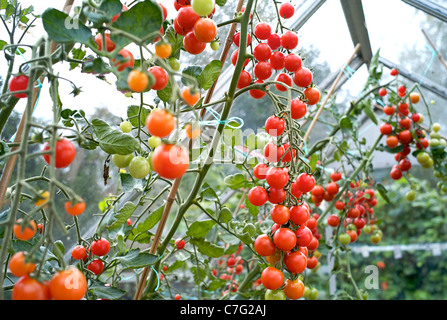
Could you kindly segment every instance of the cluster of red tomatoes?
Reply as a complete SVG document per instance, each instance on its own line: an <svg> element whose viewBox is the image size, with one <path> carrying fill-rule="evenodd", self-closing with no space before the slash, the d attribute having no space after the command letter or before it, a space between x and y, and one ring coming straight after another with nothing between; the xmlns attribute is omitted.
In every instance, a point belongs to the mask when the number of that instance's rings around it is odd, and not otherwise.
<svg viewBox="0 0 447 320"><path fill-rule="evenodd" d="M342 200L336 201L335 207L340 213L330 215L327 220L328 225L334 228L338 228L341 222L345 231L341 232L338 239L343 246L356 241L363 231L367 234L371 234L371 242L375 244L381 242L382 232L375 223L376 219L374 215L374 208L377 204L377 200L375 196L375 192L372 188L372 182L367 183L359 181L355 183L351 181L350 185L350 189L342 194ZM337 173L336 173L330 176L333 180L334 175L336 179L341 176Z"/></svg>
<svg viewBox="0 0 447 320"><path fill-rule="evenodd" d="M81 260L87 265L87 269L95 275L98 275L102 273L104 269L104 263L100 257L106 256L110 250L110 244L108 240L104 238L100 238L92 242L89 247L82 245L78 245L74 247L72 251L72 255L73 259L77 260Z"/></svg>
<svg viewBox="0 0 447 320"><path fill-rule="evenodd" d="M229 282L226 289L222 291L222 296L224 296L230 292L228 291L235 292L238 290L239 285L238 280L236 276L240 275L244 269L244 262L243 258L239 255L243 248L243 244L240 244L237 250L234 254L227 255L222 257L218 260L218 266L211 271L215 277L219 276L219 279Z"/></svg>
<svg viewBox="0 0 447 320"><path fill-rule="evenodd" d="M282 92L287 91L288 87L292 87L292 81L297 87L305 88L303 99L307 100L307 105L315 105L320 99L320 93L318 89L311 86L313 82L313 74L308 68L304 67L301 57L297 54L290 52L298 46L299 40L298 35L294 32L289 30L281 34L273 33L271 27L268 23L260 22L254 28L253 33L259 43L253 49L252 53L254 66L253 72L256 79L252 79L251 73L243 69L238 82L237 88L242 89L248 86L254 81L255 84L262 84L271 77L274 71L279 73L275 79L275 88ZM307 108L302 100L296 99L292 104L292 114L294 119L299 119L305 116ZM294 13L294 7L289 3L283 3L280 8L280 15L284 18L291 18ZM253 89L248 92L254 99L262 99L266 94L263 90ZM236 49L231 56L232 64L236 65L240 49ZM233 42L238 48L240 45L240 31L233 36ZM251 46L251 37L249 33L247 36L247 47ZM247 58L244 64L244 68L251 60Z"/></svg>
<svg viewBox="0 0 447 320"><path fill-rule="evenodd" d="M413 92L409 95L409 102L404 99L407 94L405 85L399 85L397 90L400 100L397 107L390 104L385 106L383 110L385 115L389 116L389 119L380 126L380 131L383 135L387 136L386 140L386 144L391 150L402 146L402 151L395 153L395 159L397 163L391 170L390 177L394 180L398 180L402 178L404 172L410 171L412 164L407 156L412 152L411 145L413 145L419 150L424 150L428 148L430 142L425 138L426 134L419 125L425 120L422 115L415 112L412 113L409 103L416 104L420 101L420 94ZM384 97L388 95L387 89L382 88L379 92L380 97ZM398 75L393 69L392 75Z"/></svg>

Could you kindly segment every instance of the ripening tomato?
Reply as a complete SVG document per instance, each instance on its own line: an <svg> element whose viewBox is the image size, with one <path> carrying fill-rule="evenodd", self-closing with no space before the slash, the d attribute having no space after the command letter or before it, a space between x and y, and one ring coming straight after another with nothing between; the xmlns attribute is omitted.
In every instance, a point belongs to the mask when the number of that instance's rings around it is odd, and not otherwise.
<svg viewBox="0 0 447 320"><path fill-rule="evenodd" d="M168 43L162 42L155 45L155 51L157 56L162 59L166 59L166 58L170 57L170 56L172 52L172 46Z"/></svg>
<svg viewBox="0 0 447 320"><path fill-rule="evenodd" d="M270 37L271 33L271 26L266 23L260 23L255 26L255 28L254 33L257 38L261 40L266 40Z"/></svg>
<svg viewBox="0 0 447 320"><path fill-rule="evenodd" d="M307 106L305 102L304 102L300 99L293 99L291 102L291 118L297 120L302 118L306 115L307 111Z"/></svg>
<svg viewBox="0 0 447 320"><path fill-rule="evenodd" d="M420 95L418 93L414 92L412 92L409 97L410 97L410 100L412 104L416 104L419 103L420 99Z"/></svg>
<svg viewBox="0 0 447 320"><path fill-rule="evenodd" d="M281 38L278 34L274 33L272 33L267 40L267 43L271 50L275 50L281 47Z"/></svg>
<svg viewBox="0 0 447 320"><path fill-rule="evenodd" d="M25 75L20 75L16 76L12 76L9 82L8 87L10 92L12 93L18 91L22 91L27 90L29 81L29 77ZM13 94L13 96L19 99L21 98L25 98L27 97L27 93L20 93L16 94Z"/></svg>
<svg viewBox="0 0 447 320"><path fill-rule="evenodd" d="M46 285L40 282L35 279L30 278L27 276L23 276L16 282L13 288L12 293L12 300L50 300L51 296L49 291Z"/></svg>
<svg viewBox="0 0 447 320"><path fill-rule="evenodd" d="M110 39L110 34L108 33L105 34L105 38L106 48L107 52L112 52L116 47L115 43ZM98 33L95 37L95 41L98 47L98 50L102 52L104 39L101 33Z"/></svg>
<svg viewBox="0 0 447 320"><path fill-rule="evenodd" d="M253 54L256 60L261 61L265 61L269 60L272 54L272 50L270 46L268 44L264 43L259 43L253 50Z"/></svg>
<svg viewBox="0 0 447 320"><path fill-rule="evenodd" d="M157 91L164 89L167 85L169 81L169 76L167 72L163 68L156 66L154 66L148 69L148 70L153 76L156 82L152 85L151 89Z"/></svg>
<svg viewBox="0 0 447 320"><path fill-rule="evenodd" d="M147 88L149 81L147 74L139 70L132 70L128 75L127 82L130 89L135 92L141 92L145 90Z"/></svg>
<svg viewBox="0 0 447 320"><path fill-rule="evenodd" d="M194 32L194 34L197 40L204 43L209 43L213 41L216 37L217 35L217 28L216 24L212 19L206 18L201 18L195 23L193 28Z"/></svg>
<svg viewBox="0 0 447 320"><path fill-rule="evenodd" d="M273 236L273 241L277 248L283 251L289 251L293 249L296 245L297 241L297 237L293 231L287 228L279 228L281 229L277 230Z"/></svg>
<svg viewBox="0 0 447 320"><path fill-rule="evenodd" d="M72 163L75 158L76 154L76 150L74 144L69 140L64 138L56 142L55 159L55 168L63 168L68 167ZM51 158L50 154L44 154L43 157L47 164L51 165ZM44 151L50 150L50 144L48 141L44 146Z"/></svg>
<svg viewBox="0 0 447 320"><path fill-rule="evenodd" d="M289 272L293 274L300 274L304 272L307 266L307 258L305 254L299 251L295 251L297 252L290 252L285 255L284 260L285 265Z"/></svg>
<svg viewBox="0 0 447 320"><path fill-rule="evenodd" d="M262 283L266 289L272 290L276 290L280 288L284 283L284 274L279 270L273 267L266 267L268 268L264 269L261 275L261 279Z"/></svg>
<svg viewBox="0 0 447 320"><path fill-rule="evenodd" d="M182 250L185 246L186 243L185 242L183 239L176 239L175 241L175 245L177 249L178 250Z"/></svg>
<svg viewBox="0 0 447 320"><path fill-rule="evenodd" d="M78 216L82 214L85 210L86 206L85 202L81 199L80 201L73 204L71 201L66 201L64 205L65 207L66 212L70 215L74 216Z"/></svg>
<svg viewBox="0 0 447 320"><path fill-rule="evenodd" d="M127 68L131 68L133 67L135 62L133 54L128 50L126 49L121 49L118 53L118 55L122 56L124 58L122 60L117 62L116 59L112 59L113 62L118 71L120 71L120 72Z"/></svg>
<svg viewBox="0 0 447 320"><path fill-rule="evenodd" d="M284 83L286 85L290 87L292 87L292 79L288 74L284 73L280 73L277 77L275 81ZM279 84L275 84L275 88L280 91L284 92L287 91L287 87L284 86Z"/></svg>
<svg viewBox="0 0 447 320"><path fill-rule="evenodd" d="M266 130L269 135L275 137L281 136L284 133L285 129L285 123L284 119L279 118L275 116L271 116L266 120L265 127Z"/></svg>
<svg viewBox="0 0 447 320"><path fill-rule="evenodd" d="M283 188L279 189L271 188L268 191L268 199L270 203L274 204L278 204L284 202L285 198L286 200L287 193Z"/></svg>
<svg viewBox="0 0 447 320"><path fill-rule="evenodd" d="M259 99L263 99L261 98L265 97L266 93L265 91L258 89L252 89L248 91L251 97L258 100ZM256 84L260 84L265 83L261 80L257 80L253 83Z"/></svg>
<svg viewBox="0 0 447 320"><path fill-rule="evenodd" d="M82 260L86 258L87 258L87 250L84 246L80 245L78 245L74 247L72 251L72 255L73 259L78 260Z"/></svg>
<svg viewBox="0 0 447 320"><path fill-rule="evenodd" d="M290 72L295 72L301 69L302 67L302 61L301 57L293 53L289 54L285 57L284 64L285 69Z"/></svg>
<svg viewBox="0 0 447 320"><path fill-rule="evenodd" d="M281 168L271 167L267 173L266 180L270 187L277 189L279 189L283 188L287 185L289 181L289 177L288 170L285 168Z"/></svg>
<svg viewBox="0 0 447 320"><path fill-rule="evenodd" d="M390 148L396 148L398 146L399 140L396 136L392 135L391 135L387 137L386 142L387 146Z"/></svg>
<svg viewBox="0 0 447 320"><path fill-rule="evenodd" d="M91 246L91 250L94 255L99 256L103 256L107 255L110 250L110 243L107 239L103 238L97 240L92 242Z"/></svg>
<svg viewBox="0 0 447 320"><path fill-rule="evenodd" d="M282 70L285 66L285 55L280 51L276 51L272 53L270 57L270 64L273 70Z"/></svg>
<svg viewBox="0 0 447 320"><path fill-rule="evenodd" d="M274 254L276 250L276 247L273 242L268 235L264 234L259 236L258 236L254 243L254 247L256 252L261 256L265 257L270 256Z"/></svg>
<svg viewBox="0 0 447 320"><path fill-rule="evenodd" d="M275 163L277 163L285 153L285 150L283 146L276 146L273 142L269 142L264 148L263 153L268 162Z"/></svg>
<svg viewBox="0 0 447 320"><path fill-rule="evenodd" d="M104 269L104 265L102 261L98 259L96 259L92 261L87 265L87 269L96 275L97 275L101 274Z"/></svg>
<svg viewBox="0 0 447 320"><path fill-rule="evenodd" d="M272 73L272 68L269 62L261 61L257 63L254 68L254 73L257 78L261 80L266 80L271 77Z"/></svg>
<svg viewBox="0 0 447 320"><path fill-rule="evenodd" d="M162 138L169 136L174 129L176 121L174 116L165 109L161 109L155 108L157 109L152 110L150 114L146 117L146 127L148 131L152 136L156 136Z"/></svg>
<svg viewBox="0 0 447 320"><path fill-rule="evenodd" d="M300 279L293 280L287 279L286 282L284 290L286 297L292 300L297 300L302 298L304 294L305 287L303 283Z"/></svg>
<svg viewBox="0 0 447 320"><path fill-rule="evenodd" d="M37 231L37 226L35 221L33 220L29 221L27 225L23 228L22 225L22 220L23 222L22 218L18 219L14 225L13 230L13 232L17 239L24 241L27 241L34 237Z"/></svg>
<svg viewBox="0 0 447 320"><path fill-rule="evenodd" d="M269 169L269 168L266 164L260 163L254 167L253 172L254 175L257 179L262 180L266 179L267 173Z"/></svg>
<svg viewBox="0 0 447 320"><path fill-rule="evenodd" d="M286 31L281 37L281 44L283 48L290 51L291 50L295 49L298 45L299 40L297 35L295 32L291 31Z"/></svg>
<svg viewBox="0 0 447 320"><path fill-rule="evenodd" d="M308 105L316 105L320 100L320 92L317 88L313 87L311 87L304 90L304 97L307 102Z"/></svg>
<svg viewBox="0 0 447 320"><path fill-rule="evenodd" d="M302 206L295 206L290 208L290 219L295 225L299 225L300 226L305 224L309 218L310 213L306 206L300 205Z"/></svg>
<svg viewBox="0 0 447 320"><path fill-rule="evenodd" d="M233 40L234 44L238 47L240 46L240 36L241 36L240 32L238 32L233 36ZM251 36L248 32L247 37L247 45L248 47L251 42Z"/></svg>
<svg viewBox="0 0 447 320"><path fill-rule="evenodd" d="M290 211L286 206L280 205L275 205L272 209L270 215L271 213L271 219L276 223L281 225L285 224L289 221L290 217Z"/></svg>
<svg viewBox="0 0 447 320"><path fill-rule="evenodd" d="M330 215L327 220L328 225L332 227L336 227L338 226L340 222L340 218L336 215Z"/></svg>
<svg viewBox="0 0 447 320"><path fill-rule="evenodd" d="M263 187L258 186L251 189L248 194L248 199L251 204L255 206L262 206L269 200L269 196L267 192Z"/></svg>
<svg viewBox="0 0 447 320"><path fill-rule="evenodd" d="M153 151L152 158L152 165L153 169L160 177L171 180L179 178L183 176L189 167L190 161L188 152L182 147L176 145L170 144L162 144Z"/></svg>
<svg viewBox="0 0 447 320"><path fill-rule="evenodd" d="M200 93L199 91L195 91L193 94L192 90L188 87L182 90L182 98L189 106L193 106L199 101L200 97Z"/></svg>
<svg viewBox="0 0 447 320"><path fill-rule="evenodd" d="M313 236L311 230L306 226L302 225L300 228L295 231L295 233L297 240L297 245L301 246L306 247L311 243Z"/></svg>
<svg viewBox="0 0 447 320"><path fill-rule="evenodd" d="M196 37L194 32L190 30L185 36L183 40L184 47L185 49L188 53L196 55L201 53L205 50L206 46L206 43L202 42L199 41Z"/></svg>
<svg viewBox="0 0 447 320"><path fill-rule="evenodd" d="M35 270L36 266L34 263L30 262L26 262L26 258L24 252L20 251L18 252L17 252L10 258L9 263L9 269L12 274L17 277L20 277L25 276L31 273Z"/></svg>
<svg viewBox="0 0 447 320"><path fill-rule="evenodd" d="M299 87L305 88L311 85L313 81L313 75L311 71L306 68L302 68L298 70L294 73L293 82Z"/></svg>
<svg viewBox="0 0 447 320"><path fill-rule="evenodd" d="M178 24L184 29L188 30L192 30L193 29L195 24L200 18L200 16L194 12L193 8L189 5L185 6L183 6L178 12L177 19L178 17Z"/></svg>
<svg viewBox="0 0 447 320"><path fill-rule="evenodd" d="M87 282L85 277L80 270L74 267L71 267L66 270L58 272L54 275L49 284L51 296L54 300L80 300L84 297L87 290Z"/></svg>

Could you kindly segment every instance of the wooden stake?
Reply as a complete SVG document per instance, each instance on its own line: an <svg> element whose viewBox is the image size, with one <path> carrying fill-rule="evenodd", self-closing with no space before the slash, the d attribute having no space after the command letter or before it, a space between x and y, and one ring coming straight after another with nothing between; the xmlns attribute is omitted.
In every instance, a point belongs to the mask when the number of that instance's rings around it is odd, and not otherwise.
<svg viewBox="0 0 447 320"><path fill-rule="evenodd" d="M438 58L440 61L444 66L447 70L447 63L441 54L437 49L434 43L427 33L423 28L422 31L422 32L426 38L430 45L436 53Z"/></svg>
<svg viewBox="0 0 447 320"><path fill-rule="evenodd" d="M343 77L345 66L340 72L338 75L331 88L320 107L306 133L300 146L300 149L302 149L307 141L312 131L323 111L327 103L334 92L336 87L341 79L342 75ZM360 49L361 45L357 44L355 48L354 52L346 64L348 66L353 60L357 54Z"/></svg>
<svg viewBox="0 0 447 320"><path fill-rule="evenodd" d="M163 231L173 203L175 200L176 195L181 181L181 177L175 180L171 190L168 197L164 210L151 246L150 253L154 255L157 251ZM220 59L223 65L228 55L231 46L233 41L233 37L236 31L237 23L233 23L230 28L228 35L226 39L225 46L221 54ZM136 293L133 300L141 300L144 289L146 284L146 280L149 274L151 267L145 267L140 278ZM211 99L217 84L219 78L217 78L210 89L208 91L203 103L205 104L209 103ZM243 6L244 0L239 0L236 10L236 12L240 12ZM201 119L205 115L206 111L205 108L201 110L200 117ZM192 141L190 141L190 148L192 144Z"/></svg>

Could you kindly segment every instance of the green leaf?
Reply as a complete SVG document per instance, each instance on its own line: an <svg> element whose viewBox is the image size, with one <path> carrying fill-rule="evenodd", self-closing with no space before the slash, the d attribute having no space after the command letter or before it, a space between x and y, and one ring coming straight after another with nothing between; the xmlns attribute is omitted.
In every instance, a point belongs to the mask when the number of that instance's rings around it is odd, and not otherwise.
<svg viewBox="0 0 447 320"><path fill-rule="evenodd" d="M229 246L228 246L225 251L225 255L229 255L233 254L238 250L239 246L239 244L234 244Z"/></svg>
<svg viewBox="0 0 447 320"><path fill-rule="evenodd" d="M143 107L142 108L140 116L140 125L138 125L138 115L140 107L135 105L133 105L128 107L127 111L127 115L129 119L129 122L135 127L140 127L145 126L147 116L149 115L150 111L150 110Z"/></svg>
<svg viewBox="0 0 447 320"><path fill-rule="evenodd" d="M312 169L312 171L315 171L317 166L318 160L318 156L317 154L313 154L310 159L309 164Z"/></svg>
<svg viewBox="0 0 447 320"><path fill-rule="evenodd" d="M208 64L201 73L197 80L198 80L199 87L205 90L206 90L210 89L213 84L217 79L219 76L222 69L222 65L221 61L217 60L214 60Z"/></svg>
<svg viewBox="0 0 447 320"><path fill-rule="evenodd" d="M248 184L247 177L246 179L245 175L239 173L239 174L232 175L228 176L225 177L224 182L226 185L232 189L236 190L242 188Z"/></svg>
<svg viewBox="0 0 447 320"><path fill-rule="evenodd" d="M372 121L377 125L378 125L378 121L376 116L372 108L371 107L370 103L363 103L361 108L365 113L371 120Z"/></svg>
<svg viewBox="0 0 447 320"><path fill-rule="evenodd" d="M122 208L115 214L111 216L110 221L110 223L106 228L110 230L115 229L127 222L127 221L132 215L136 209L136 206L131 202L126 202Z"/></svg>
<svg viewBox="0 0 447 320"><path fill-rule="evenodd" d="M7 42L3 40L0 40L0 50L4 50L3 49L7 44Z"/></svg>
<svg viewBox="0 0 447 320"><path fill-rule="evenodd" d="M217 194L213 188L209 186L210 185L206 183L203 185L203 189L200 194L200 198L207 201L214 201L220 204L220 200Z"/></svg>
<svg viewBox="0 0 447 320"><path fill-rule="evenodd" d="M52 249L53 254L57 257L59 261L63 261L64 260L65 248L65 247L62 241L60 240L58 240L53 243L53 251Z"/></svg>
<svg viewBox="0 0 447 320"><path fill-rule="evenodd" d="M177 98L173 96L173 93L171 81L170 79L167 85L164 89L157 91L157 95L162 101L166 102L170 102L176 99Z"/></svg>
<svg viewBox="0 0 447 320"><path fill-rule="evenodd" d="M72 54L74 59L78 60L82 60L85 56L86 55L86 51L85 51L80 48L75 48L73 49L72 50ZM70 70L72 70L76 68L79 64L78 63L70 62Z"/></svg>
<svg viewBox="0 0 447 320"><path fill-rule="evenodd" d="M232 214L229 208L225 207L224 207L220 210L219 217L219 222L227 223L232 220Z"/></svg>
<svg viewBox="0 0 447 320"><path fill-rule="evenodd" d="M141 253L139 249L134 249L129 251L126 255L117 257L111 260L120 262L122 267L125 270L130 269L134 269L143 268L155 264L158 260L158 256L152 254L146 253Z"/></svg>
<svg viewBox="0 0 447 320"><path fill-rule="evenodd" d="M150 34L160 30L163 20L163 15L162 10L156 1L152 1L146 0L146 1L137 3L127 11L121 13L118 19L113 23L113 27L130 34L137 38L142 39L146 37ZM117 46L125 46L131 43L133 41L120 35L114 35L112 32L111 36L111 40L117 44ZM147 39L146 43L152 42L158 35L155 35Z"/></svg>
<svg viewBox="0 0 447 320"><path fill-rule="evenodd" d="M193 65L185 68L181 73L192 77L198 80L203 70L201 66ZM183 77L182 76L181 81L185 86L189 86L191 87L195 86L195 82L185 77Z"/></svg>
<svg viewBox="0 0 447 320"><path fill-rule="evenodd" d="M91 122L93 130L99 141L99 145L102 150L109 154L114 154L127 155L134 152L139 148L139 144L138 140L129 135L124 133L120 130L111 128L107 123L102 120L98 119L93 119Z"/></svg>
<svg viewBox="0 0 447 320"><path fill-rule="evenodd" d="M123 297L126 293L126 291L119 289L115 287L107 286L99 282L95 282L92 286L89 287L89 291L90 291L96 296L99 298L110 300L117 300Z"/></svg>
<svg viewBox="0 0 447 320"><path fill-rule="evenodd" d="M342 117L339 124L340 124L340 129L341 129L343 133L348 133L352 132L353 128L353 123L351 119L347 117Z"/></svg>
<svg viewBox="0 0 447 320"><path fill-rule="evenodd" d="M140 235L138 234L143 234L147 232L151 229L158 223L161 218L164 208L164 206L161 206L161 207L154 211L142 222L138 223L138 225L133 229L131 234L129 237L130 241L131 240L135 239L138 235L137 242L143 243L147 243L144 241L148 240L148 239L147 235Z"/></svg>
<svg viewBox="0 0 447 320"><path fill-rule="evenodd" d="M382 197L386 202L391 204L391 200L389 198L387 194L388 192L386 188L381 184L377 184L376 188L378 192L379 192Z"/></svg>
<svg viewBox="0 0 447 320"><path fill-rule="evenodd" d="M52 40L58 43L80 43L87 44L88 42L93 40L91 30L81 23L77 18L73 19L64 12L57 10L53 8L48 8L42 15L42 21L44 29Z"/></svg>
<svg viewBox="0 0 447 320"><path fill-rule="evenodd" d="M107 22L110 22L114 16L120 13L122 9L122 5L120 0L103 0L98 10L92 11L88 11L89 7L85 7L84 12L88 19L96 25L100 25Z"/></svg>
<svg viewBox="0 0 447 320"><path fill-rule="evenodd" d="M212 291L216 291L216 290L221 288L226 285L226 281L221 279L219 279L211 281L207 287L207 290Z"/></svg>
<svg viewBox="0 0 447 320"><path fill-rule="evenodd" d="M250 214L254 217L255 217L259 214L260 208L261 207L255 206L249 202L248 197L246 197L245 202L245 206L248 210Z"/></svg>
<svg viewBox="0 0 447 320"><path fill-rule="evenodd" d="M1 141L0 142L0 156L7 154L10 150L10 149L6 143L7 142ZM2 158L4 159L0 159L0 169L4 166L8 158Z"/></svg>
<svg viewBox="0 0 447 320"><path fill-rule="evenodd" d="M215 221L211 220L206 220L202 221L197 221L192 224L191 225L186 233L186 235L194 238L204 238L210 231L216 223Z"/></svg>
<svg viewBox="0 0 447 320"><path fill-rule="evenodd" d="M142 180L140 179L135 179L128 173L120 173L120 178L123 189L126 193L136 189L140 189L143 187L142 184Z"/></svg>
<svg viewBox="0 0 447 320"><path fill-rule="evenodd" d="M174 57L178 59L180 58L181 49L183 46L183 36L177 34L172 26L169 26L166 31L164 35L164 39L171 44L172 49L171 56L172 57Z"/></svg>
<svg viewBox="0 0 447 320"><path fill-rule="evenodd" d="M108 64L104 62L102 58L99 57L94 59L88 60L83 62L83 64L81 68L81 72L84 73L97 74L101 75L105 74L110 73L109 65Z"/></svg>
<svg viewBox="0 0 447 320"><path fill-rule="evenodd" d="M216 245L207 241L202 238L198 239L193 238L191 241L192 244L197 246L199 252L209 257L214 258L218 258L222 256L224 254L225 248Z"/></svg>
<svg viewBox="0 0 447 320"><path fill-rule="evenodd" d="M223 6L227 3L227 0L216 0L216 4L222 7Z"/></svg>

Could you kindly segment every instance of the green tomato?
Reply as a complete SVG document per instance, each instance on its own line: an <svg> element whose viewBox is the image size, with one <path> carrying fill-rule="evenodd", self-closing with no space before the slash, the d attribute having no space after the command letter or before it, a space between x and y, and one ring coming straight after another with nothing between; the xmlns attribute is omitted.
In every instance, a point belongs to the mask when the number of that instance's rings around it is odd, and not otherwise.
<svg viewBox="0 0 447 320"><path fill-rule="evenodd" d="M340 234L338 238L341 244L344 245L348 245L351 241L351 237L346 233L342 233L344 234Z"/></svg>
<svg viewBox="0 0 447 320"><path fill-rule="evenodd" d="M439 146L443 148L446 148L447 146L447 141L443 139L438 140L440 141Z"/></svg>
<svg viewBox="0 0 447 320"><path fill-rule="evenodd" d="M215 0L193 0L192 3L192 8L194 12L200 16L206 16L210 15L213 11L215 6Z"/></svg>
<svg viewBox="0 0 447 320"><path fill-rule="evenodd" d="M417 156L417 159L418 163L422 165L423 163L427 163L429 161L430 157L428 153L424 152L420 152Z"/></svg>
<svg viewBox="0 0 447 320"><path fill-rule="evenodd" d="M420 118L418 122L416 123L418 124L422 124L423 123L425 119L423 115L421 114L419 114Z"/></svg>
<svg viewBox="0 0 447 320"><path fill-rule="evenodd" d="M311 290L309 287L305 286L303 294L303 297L307 299L309 297Z"/></svg>
<svg viewBox="0 0 447 320"><path fill-rule="evenodd" d="M357 231L357 227L353 224L349 224L346 229L349 231Z"/></svg>
<svg viewBox="0 0 447 320"><path fill-rule="evenodd" d="M439 178L443 177L442 176L442 173L440 171L436 170L434 172L434 177Z"/></svg>
<svg viewBox="0 0 447 320"><path fill-rule="evenodd" d="M319 293L317 289L316 288L312 288L310 291L310 293L308 299L311 300L316 300L318 297Z"/></svg>
<svg viewBox="0 0 447 320"><path fill-rule="evenodd" d="M439 139L437 140L441 139L441 134L437 132L434 132L434 131L430 133L430 138L433 139Z"/></svg>
<svg viewBox="0 0 447 320"><path fill-rule="evenodd" d="M370 239L373 244L378 244L381 240L381 236L377 233L373 235L372 235Z"/></svg>
<svg viewBox="0 0 447 320"><path fill-rule="evenodd" d="M128 121L123 121L120 125L120 130L121 128L122 132L126 133L130 133L131 132L133 127L131 123Z"/></svg>
<svg viewBox="0 0 447 320"><path fill-rule="evenodd" d="M117 166L119 168L124 168L128 167L131 161L134 157L134 155L132 154L126 155L122 155L116 154L112 156L112 161L116 167Z"/></svg>
<svg viewBox="0 0 447 320"><path fill-rule="evenodd" d="M213 51L217 51L219 49L220 45L218 41L214 41L210 43L210 47Z"/></svg>
<svg viewBox="0 0 447 320"><path fill-rule="evenodd" d="M266 290L265 296L265 300L286 300L286 296L283 290Z"/></svg>
<svg viewBox="0 0 447 320"><path fill-rule="evenodd" d="M172 70L174 71L178 71L180 68L180 63L178 59L174 57L170 57L168 60L169 63Z"/></svg>
<svg viewBox="0 0 447 320"><path fill-rule="evenodd" d="M429 143L430 148L435 148L439 146L440 144L440 140L438 139L431 139L430 138Z"/></svg>
<svg viewBox="0 0 447 320"><path fill-rule="evenodd" d="M434 163L433 159L432 158L428 158L430 159L426 162L421 164L422 167L426 169L429 169L433 167Z"/></svg>
<svg viewBox="0 0 447 320"><path fill-rule="evenodd" d="M260 150L263 150L265 147L270 141L270 136L265 132L261 132L256 135L256 148Z"/></svg>
<svg viewBox="0 0 447 320"><path fill-rule="evenodd" d="M437 132L439 132L441 129L441 125L439 123L435 123L434 125L433 123L432 130L432 131Z"/></svg>
<svg viewBox="0 0 447 320"><path fill-rule="evenodd" d="M151 148L155 149L156 148L160 145L161 145L161 138L156 136L153 136L148 139L148 144Z"/></svg>
<svg viewBox="0 0 447 320"><path fill-rule="evenodd" d="M133 158L129 165L129 171L130 175L136 179L142 179L146 177L150 172L150 165L147 159L141 156L140 156Z"/></svg>
<svg viewBox="0 0 447 320"><path fill-rule="evenodd" d="M413 190L409 191L406 195L406 197L405 195L407 201L412 202L416 199L416 192Z"/></svg>
<svg viewBox="0 0 447 320"><path fill-rule="evenodd" d="M372 232L372 229L370 225L366 225L363 229L364 232L368 234Z"/></svg>

